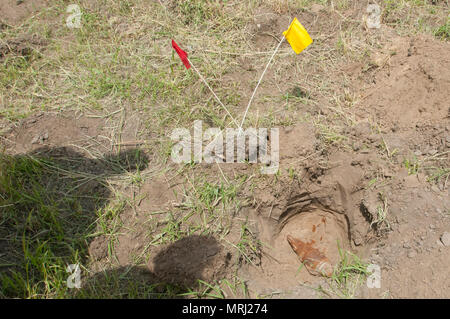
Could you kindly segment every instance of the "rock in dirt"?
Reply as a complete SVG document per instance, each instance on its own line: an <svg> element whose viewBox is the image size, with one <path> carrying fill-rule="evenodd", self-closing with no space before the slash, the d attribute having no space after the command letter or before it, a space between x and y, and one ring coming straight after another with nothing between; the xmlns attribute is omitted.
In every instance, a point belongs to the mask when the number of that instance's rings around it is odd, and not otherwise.
<svg viewBox="0 0 450 319"><path fill-rule="evenodd" d="M31 140L31 144L35 144L39 143L40 137L39 133L38 135L37 135Z"/></svg>
<svg viewBox="0 0 450 319"><path fill-rule="evenodd" d="M450 232L444 232L441 237L440 239L444 246L448 247L449 245L450 247Z"/></svg>
<svg viewBox="0 0 450 319"><path fill-rule="evenodd" d="M363 17L363 20L367 28L372 29L379 29L381 25L380 24L381 9L379 5L377 4L369 4L367 7L366 12L368 14Z"/></svg>

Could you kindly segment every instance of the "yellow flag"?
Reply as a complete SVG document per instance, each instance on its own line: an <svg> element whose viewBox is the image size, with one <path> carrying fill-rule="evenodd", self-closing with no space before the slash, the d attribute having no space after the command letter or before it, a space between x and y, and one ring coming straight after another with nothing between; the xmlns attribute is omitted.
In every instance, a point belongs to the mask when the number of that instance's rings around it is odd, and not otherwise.
<svg viewBox="0 0 450 319"><path fill-rule="evenodd" d="M307 31L299 21L295 17L287 30L282 33L290 44L295 53L298 54L311 44L313 41L309 35Z"/></svg>

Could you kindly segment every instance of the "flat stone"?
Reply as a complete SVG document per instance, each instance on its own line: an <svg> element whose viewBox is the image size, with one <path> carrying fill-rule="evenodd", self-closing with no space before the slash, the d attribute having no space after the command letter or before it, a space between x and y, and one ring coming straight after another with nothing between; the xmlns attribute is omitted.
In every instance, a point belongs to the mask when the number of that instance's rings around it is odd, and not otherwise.
<svg viewBox="0 0 450 319"><path fill-rule="evenodd" d="M441 238L440 239L444 246L448 247L449 245L450 247L450 232L444 232L441 236Z"/></svg>

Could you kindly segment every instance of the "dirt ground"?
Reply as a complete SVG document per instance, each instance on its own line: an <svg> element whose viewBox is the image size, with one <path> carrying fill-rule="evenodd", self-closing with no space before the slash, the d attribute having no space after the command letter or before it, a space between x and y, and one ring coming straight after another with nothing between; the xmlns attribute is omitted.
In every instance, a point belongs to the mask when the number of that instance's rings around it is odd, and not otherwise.
<svg viewBox="0 0 450 319"><path fill-rule="evenodd" d="M438 1L416 8L407 0L401 9L388 1L380 3L383 13L380 29L368 29L364 23L368 1L305 1L300 5L287 1L259 1L244 24L248 52L268 52L260 55L231 53L206 75L221 97L231 96L227 104L233 105L233 114L240 117L269 56L293 17L297 17L308 30L315 42L297 57L285 42L260 87L246 126L280 127L280 169L276 175L260 175L258 164L213 164L179 165L171 162L168 133L175 126L192 127L191 114L211 127L226 118L194 73L187 79L177 59L171 60L170 37L177 38L193 57L200 51L196 65L220 59L217 53L201 50L220 51L201 38L186 38L170 29L169 36L152 38L153 44L165 43L156 51L130 50L118 59L120 67L111 66L111 74L128 75L136 71L126 55L145 56L145 67L153 68L153 74L170 73L164 89L158 90L159 81L144 90L153 93L138 101L136 93L142 87L132 83L130 87L136 99L120 95L122 86L118 84L105 95L97 95L103 70L96 74L93 87L70 95L72 85L81 91L77 75L69 70L69 57L51 50L71 40L82 43L74 56L85 54L86 43L70 34L56 32L50 38L38 33L14 32L3 35L0 44L0 62L6 65L16 56L25 56L30 65L45 69L59 62L55 76L20 84L2 86L0 124L3 153L13 157L64 158L62 167L72 175L57 175L56 180L71 179L74 173L84 173L81 187L55 183L68 194L76 187L83 211L93 213L82 259L84 284L80 291L63 293L91 296L114 276L156 287L152 293L168 293L169 287L184 297L317 298L355 297L360 298L450 298L450 201L448 180L450 173L450 43L424 28L414 33L407 17L432 10L448 16L448 1ZM167 25L167 12L187 16L184 6L176 1L157 1L148 5L159 13L145 15L146 6L138 0L130 14L135 18L132 23L112 11L106 19L115 34L113 38L124 46L139 40L142 32ZM0 20L6 28L12 30L34 14L54 5L40 1L1 1ZM287 240L288 235L311 247L330 263L335 272L328 277L315 273L307 263L303 264ZM112 157L137 151L145 155L145 166L128 159L119 173L108 164ZM366 284L367 273L357 268L370 264L380 266L381 288L369 288ZM9 262L17 262L5 252L16 245L7 239L8 229L1 227L0 257ZM20 88L49 87L26 96L21 95ZM44 16L55 23L65 14L58 11ZM94 3L81 1L85 12L97 12ZM240 3L220 8L224 13L239 11ZM441 21L437 14L428 20L433 31ZM172 100L168 93L178 84L183 86ZM103 201L89 202L90 194L102 194ZM25 112L12 110L30 103L36 105ZM202 101L193 102L188 97L195 89ZM190 104L186 113L170 106ZM214 21L215 8L202 18ZM349 270L345 270L345 256L350 256ZM76 66L83 76L85 63ZM213 23L205 30L215 30Z"/></svg>

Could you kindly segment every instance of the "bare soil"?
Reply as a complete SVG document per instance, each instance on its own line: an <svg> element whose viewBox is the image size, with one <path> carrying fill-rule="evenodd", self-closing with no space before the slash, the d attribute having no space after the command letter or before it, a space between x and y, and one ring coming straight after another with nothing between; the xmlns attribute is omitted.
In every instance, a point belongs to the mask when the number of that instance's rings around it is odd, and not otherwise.
<svg viewBox="0 0 450 319"><path fill-rule="evenodd" d="M44 0L22 1L12 0L2 0L0 3L0 23L13 26L22 23L26 19L30 17L34 13L39 12L39 9L41 9L48 5L48 2Z"/></svg>

